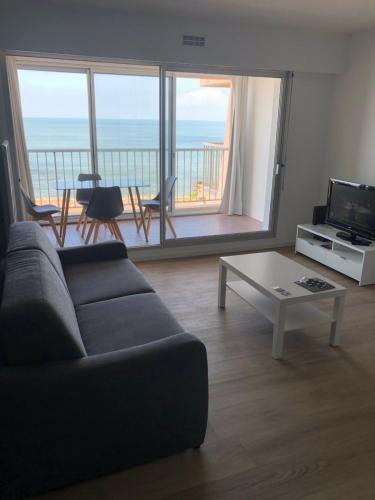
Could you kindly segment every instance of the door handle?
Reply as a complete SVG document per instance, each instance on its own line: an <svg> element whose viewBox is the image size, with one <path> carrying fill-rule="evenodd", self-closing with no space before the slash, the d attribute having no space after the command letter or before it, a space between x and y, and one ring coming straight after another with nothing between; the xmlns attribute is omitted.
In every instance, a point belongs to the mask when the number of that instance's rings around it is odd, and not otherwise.
<svg viewBox="0 0 375 500"><path fill-rule="evenodd" d="M284 163L278 162L276 165L275 171L275 175L279 175L282 169L286 167L286 164Z"/></svg>

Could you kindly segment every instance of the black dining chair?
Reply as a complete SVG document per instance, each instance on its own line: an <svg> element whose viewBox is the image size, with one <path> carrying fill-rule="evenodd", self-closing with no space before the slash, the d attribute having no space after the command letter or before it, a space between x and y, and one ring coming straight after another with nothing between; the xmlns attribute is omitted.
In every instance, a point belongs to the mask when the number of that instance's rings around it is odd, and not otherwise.
<svg viewBox="0 0 375 500"><path fill-rule="evenodd" d="M142 206L145 210L145 220L147 217L147 222L146 231L148 237L152 218L152 212L160 212L161 201L160 200L160 192L151 200L142 200L141 203ZM166 209L168 207L173 189L178 177L174 176L171 176L166 179L165 185L165 189ZM171 230L175 239L177 237L175 229L166 210L165 213L166 220Z"/></svg>
<svg viewBox="0 0 375 500"><path fill-rule="evenodd" d="M63 248L63 244L59 234L54 220L53 215L60 212L59 208L56 206L51 204L39 205L35 204L27 194L20 184L20 189L25 209L26 212L31 219L37 221L47 221L50 225L53 231L59 246Z"/></svg>
<svg viewBox="0 0 375 500"><path fill-rule="evenodd" d="M98 187L94 188L86 211L86 216L92 219L85 243L88 244L93 233L93 243L97 243L98 234L100 226L104 225L108 227L110 231L117 240L124 241L124 240L117 222L116 217L120 216L123 212L123 202L120 188L117 186L112 187Z"/></svg>
<svg viewBox="0 0 375 500"><path fill-rule="evenodd" d="M82 223L82 237L84 237L86 229L87 223L86 211L91 197L92 196L93 188L79 188L76 192L76 202L82 206L82 208L76 227L76 229L78 232ZM100 174L96 173L80 173L78 176L78 181L82 182L87 181L98 181L102 180Z"/></svg>

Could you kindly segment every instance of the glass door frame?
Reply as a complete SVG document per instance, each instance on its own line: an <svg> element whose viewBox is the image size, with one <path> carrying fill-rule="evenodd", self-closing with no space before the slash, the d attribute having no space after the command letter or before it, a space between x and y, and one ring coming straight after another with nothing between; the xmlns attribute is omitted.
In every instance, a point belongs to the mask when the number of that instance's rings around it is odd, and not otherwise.
<svg viewBox="0 0 375 500"><path fill-rule="evenodd" d="M161 120L160 110L161 96L161 70L160 65L140 63L139 64L123 62L114 66L109 64L107 65L93 66L89 68L91 89L90 93L92 110L92 118L93 124L92 128L94 136L93 145L94 143L96 173L100 173L99 169L98 138L96 125L97 125L96 103L95 92L95 76L100 74L105 75L117 76L121 75L126 76L138 76L158 78L159 82L159 114L158 119L159 141L159 155L155 156L159 158L159 178L158 189L161 194L162 187L162 172L161 167L162 163L161 156L161 130L160 126ZM159 234L159 243L149 243L146 248L160 248L162 245ZM143 245L128 247L134 250L140 250L145 248ZM133 194L135 201L138 197L138 188L136 188L136 195ZM160 219L160 235L162 225ZM137 212L137 215L144 215L144 214ZM141 204L139 203L139 208L141 211ZM145 227L146 229L146 220L144 219ZM124 218L124 212L121 217ZM144 231L142 227L141 232Z"/></svg>
<svg viewBox="0 0 375 500"><path fill-rule="evenodd" d="M91 165L91 172L95 173L99 173L99 165L97 131L95 87L95 74L101 74L146 76L153 76L159 78L159 107L161 110L161 68L160 64L151 62L122 60L114 62L76 58L60 57L53 55L27 55L7 54L15 58L17 69L51 72L72 73L78 73L86 76L87 100L89 136L89 142ZM163 186L161 168L161 139L160 137L159 148L159 189L162 196ZM160 239L159 242L146 247L148 248L159 248L163 245ZM139 250L145 248L142 246L136 246L130 248ZM160 131L161 115L159 110L159 129ZM161 220L160 228L162 229L163 224Z"/></svg>
<svg viewBox="0 0 375 500"><path fill-rule="evenodd" d="M164 194L164 182L161 187L160 236L161 246L167 248L180 247L190 245L209 243L270 238L276 237L278 219L280 195L283 183L286 164L288 131L290 112L293 77L293 71L263 71L217 67L167 64L160 66L160 84L161 88L160 97L160 128L163 141L159 144L164 145L164 136L166 132L165 121L165 101L168 97L166 90L166 79L168 73L182 73L213 74L225 76L240 76L277 78L281 79L280 88L276 135L275 157L272 181L270 204L269 227L264 230L229 234L189 237L178 237L174 239L166 237L166 227L165 220L166 202ZM165 179L165 154L162 155L162 146L160 152L161 179ZM173 108L175 108L175 91L169 97L174 99ZM173 115L174 119L173 128L176 124L175 118L176 114L174 109Z"/></svg>
<svg viewBox="0 0 375 500"><path fill-rule="evenodd" d="M87 73L91 159L93 172L98 170L96 127L94 73L129 74L129 70L132 66L137 74L142 74L142 67L146 73L152 67L159 70L159 163L161 206L160 211L160 243L145 248L176 247L195 244L242 240L252 240L275 237L277 228L280 193L283 182L286 163L288 126L290 113L293 73L289 71L259 71L253 69L211 66L207 65L169 64L162 64L158 62L123 60L110 61L41 54L20 55L14 54L18 68L48 71L59 71ZM166 237L165 210L165 188L163 180L166 176L165 128L166 112L166 85L167 73L178 73L213 74L227 76L272 77L281 79L278 120L276 138L275 164L272 183L272 191L270 203L270 211L269 228L265 230L242 233L170 239ZM175 137L173 143L172 172L175 167ZM175 108L173 116L173 129L175 129ZM134 247L142 251L145 247ZM174 84L173 99L176 93Z"/></svg>

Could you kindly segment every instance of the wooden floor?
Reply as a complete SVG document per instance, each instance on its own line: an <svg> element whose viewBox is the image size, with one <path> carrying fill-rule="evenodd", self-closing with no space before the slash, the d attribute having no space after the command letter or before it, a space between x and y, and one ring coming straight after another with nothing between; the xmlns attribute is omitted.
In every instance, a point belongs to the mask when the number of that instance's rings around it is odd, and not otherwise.
<svg viewBox="0 0 375 500"><path fill-rule="evenodd" d="M294 256L292 250L281 250L284 254L349 288L345 313L341 348L328 347L329 326L322 326L305 331L286 334L285 360L277 362L271 358L271 324L231 292L228 292L227 310L223 311L217 309L218 258L214 257L142 263L139 267L186 330L200 337L208 349L210 392L209 419L206 440L200 450L191 450L156 462L76 485L38 498L46 500L85 500L112 499L147 500L277 500L370 500L375 498L375 286L359 287L355 282L302 256ZM324 309L330 304L322 303Z"/></svg>
<svg viewBox="0 0 375 500"><path fill-rule="evenodd" d="M229 216L222 214L208 214L204 215L194 215L171 217L172 222L176 230L178 238L196 237L218 235L226 235L236 233L252 232L261 230L263 226L261 222L255 219L245 216ZM128 247L136 247L149 246L159 244L160 240L160 232L159 219L156 218L152 220L150 230L149 243L146 243L143 231L137 232L134 220L121 221L119 224L123 236ZM69 224L66 239L66 246L81 245L83 241L80 235L75 229L75 224ZM111 237L108 230L106 231L102 228L99 235L99 240L102 241ZM167 234L167 238L174 238L168 227ZM48 229L52 241L55 241L52 231Z"/></svg>

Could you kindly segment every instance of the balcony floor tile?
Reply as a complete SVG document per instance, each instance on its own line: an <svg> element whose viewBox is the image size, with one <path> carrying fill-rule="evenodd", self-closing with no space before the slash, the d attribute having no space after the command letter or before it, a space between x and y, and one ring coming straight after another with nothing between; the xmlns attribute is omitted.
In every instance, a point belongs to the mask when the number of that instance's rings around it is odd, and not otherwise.
<svg viewBox="0 0 375 500"><path fill-rule="evenodd" d="M222 214L208 214L204 215L192 215L171 217L178 238L201 237L205 236L226 235L237 233L255 232L264 229L261 221L245 216L229 216ZM159 244L159 220L154 218L151 225L149 239L147 244L144 237L143 231L137 233L136 227L133 220L125 220L119 222L120 228L128 247L141 247ZM65 246L73 246L82 245L84 242L80 234L75 228L75 224L68 224ZM101 228L99 234L98 241L104 241L112 238L108 230ZM50 227L45 227L46 230L52 242L56 243ZM168 227L167 238L173 237Z"/></svg>

